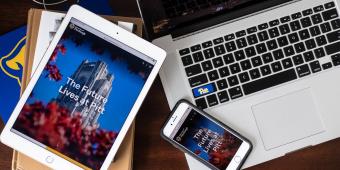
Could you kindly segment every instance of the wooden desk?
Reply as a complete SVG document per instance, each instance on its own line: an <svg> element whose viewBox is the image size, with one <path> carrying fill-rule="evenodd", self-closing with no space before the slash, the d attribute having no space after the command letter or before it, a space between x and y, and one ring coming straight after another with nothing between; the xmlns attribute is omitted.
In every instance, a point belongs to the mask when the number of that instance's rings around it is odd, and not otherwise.
<svg viewBox="0 0 340 170"><path fill-rule="evenodd" d="M177 170L188 169L184 155L179 151L163 140L161 138L159 134L161 126L167 117L170 110L168 106L162 86L159 78L157 78L140 111L136 119L137 122L136 127L135 146L134 159L134 169L139 170L158 170L175 169ZM340 165L340 138L323 144L292 153L287 156L280 158L249 168L251 170L276 169L339 169ZM1 13L0 18L0 34L5 33L17 27L25 24L27 19L27 12L30 7L39 7L32 5L31 0L2 0L0 8ZM134 0L111 0L111 3L115 8L117 15L128 16L139 16L138 8ZM0 170L9 170L11 166L12 149L0 144ZM2 122L0 122L0 129L4 128Z"/></svg>

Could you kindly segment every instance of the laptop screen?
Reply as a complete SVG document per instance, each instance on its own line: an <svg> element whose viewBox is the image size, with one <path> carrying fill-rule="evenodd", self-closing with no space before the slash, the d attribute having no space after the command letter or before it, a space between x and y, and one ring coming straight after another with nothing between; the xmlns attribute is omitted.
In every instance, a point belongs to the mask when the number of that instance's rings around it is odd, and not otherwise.
<svg viewBox="0 0 340 170"><path fill-rule="evenodd" d="M206 26L210 25L210 26L251 13L285 2L290 0L157 0L159 1L151 0L140 0L139 3L150 39L154 39L168 34L174 32L179 29L187 28L195 24L195 27L186 30L195 31L195 29L204 29L197 26L201 22L209 21L210 24L203 24ZM215 20L214 18L222 16L223 20ZM183 34L188 33L188 31L183 31L176 34ZM257 6L256 10L249 10L253 8Z"/></svg>

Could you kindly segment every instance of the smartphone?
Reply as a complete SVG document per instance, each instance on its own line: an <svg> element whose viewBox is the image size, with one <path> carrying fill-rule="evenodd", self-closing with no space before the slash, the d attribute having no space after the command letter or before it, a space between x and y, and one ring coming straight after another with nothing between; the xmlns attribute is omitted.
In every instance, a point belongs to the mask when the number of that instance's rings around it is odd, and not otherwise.
<svg viewBox="0 0 340 170"><path fill-rule="evenodd" d="M212 117L189 102L185 100L180 100L176 105L169 118L165 123L161 131L161 136L177 148L189 154L212 169L219 170L231 170L240 169L252 149L252 145L250 141L229 127Z"/></svg>

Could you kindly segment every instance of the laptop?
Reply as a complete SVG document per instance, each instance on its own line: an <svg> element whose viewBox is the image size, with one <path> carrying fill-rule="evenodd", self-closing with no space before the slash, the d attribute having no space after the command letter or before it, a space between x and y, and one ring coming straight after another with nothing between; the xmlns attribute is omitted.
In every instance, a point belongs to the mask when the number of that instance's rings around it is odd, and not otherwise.
<svg viewBox="0 0 340 170"><path fill-rule="evenodd" d="M249 167L282 156L300 149L322 143L340 136L339 122L340 118L339 102L340 98L340 33L339 0L144 0L139 2L139 9L144 20L149 39L156 45L166 50L168 55L160 73L161 80L171 109L179 99L185 98L250 139L254 146L253 150L243 168ZM204 169L203 165L186 155L190 169Z"/></svg>

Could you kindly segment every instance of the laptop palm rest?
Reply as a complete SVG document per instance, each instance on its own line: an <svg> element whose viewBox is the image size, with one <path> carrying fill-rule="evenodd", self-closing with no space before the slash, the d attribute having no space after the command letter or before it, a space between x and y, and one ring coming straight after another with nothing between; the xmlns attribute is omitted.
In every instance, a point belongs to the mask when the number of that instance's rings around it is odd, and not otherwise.
<svg viewBox="0 0 340 170"><path fill-rule="evenodd" d="M296 141L306 138L324 131L324 127L317 109L314 102L313 97L309 89L304 89L299 91L292 93L258 104L253 106L252 109L265 149L268 150L276 148L290 143Z"/></svg>

